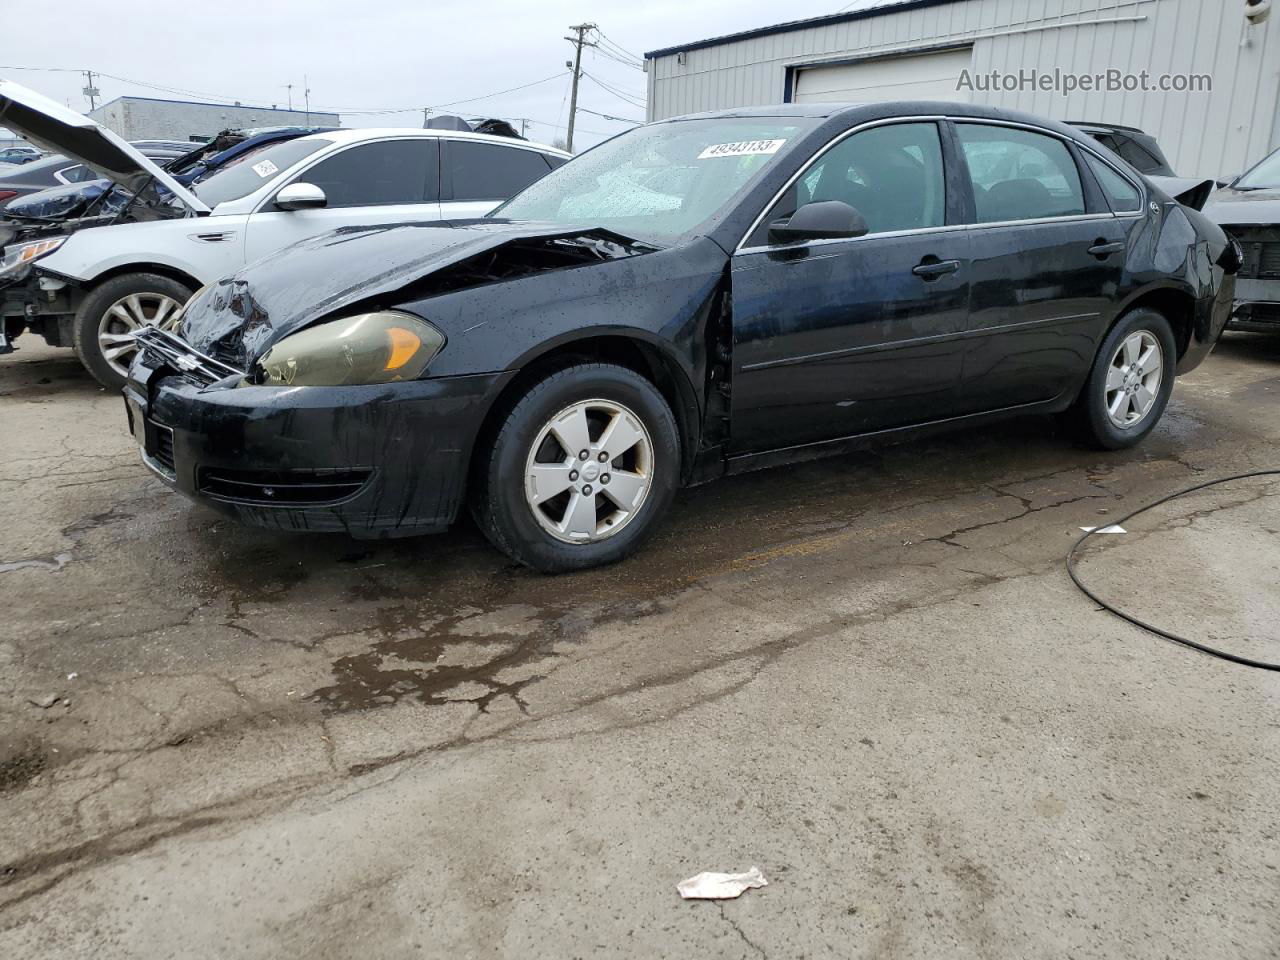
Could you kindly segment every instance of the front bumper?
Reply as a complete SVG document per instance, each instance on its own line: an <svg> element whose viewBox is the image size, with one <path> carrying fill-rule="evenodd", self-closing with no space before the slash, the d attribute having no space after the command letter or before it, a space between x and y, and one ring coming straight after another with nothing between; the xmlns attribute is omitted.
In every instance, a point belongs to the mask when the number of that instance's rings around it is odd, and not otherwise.
<svg viewBox="0 0 1280 960"><path fill-rule="evenodd" d="M357 387L233 387L226 382L210 385L178 372L144 346L133 363L124 392L130 427L148 466L169 485L193 499L247 524L289 531L344 532L359 538L403 536L441 531L454 520L465 495L467 468L473 443L490 403L512 374L502 373Z"/></svg>
<svg viewBox="0 0 1280 960"><path fill-rule="evenodd" d="M1239 278L1237 282L1234 309L1228 329L1261 332L1280 332L1280 280Z"/></svg>

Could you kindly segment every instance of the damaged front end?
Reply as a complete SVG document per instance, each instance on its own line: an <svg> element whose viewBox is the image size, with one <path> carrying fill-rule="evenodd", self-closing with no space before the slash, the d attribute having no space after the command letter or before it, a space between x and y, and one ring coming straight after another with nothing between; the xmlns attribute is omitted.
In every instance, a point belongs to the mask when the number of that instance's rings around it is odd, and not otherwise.
<svg viewBox="0 0 1280 960"><path fill-rule="evenodd" d="M601 229L566 230L485 220L465 222L439 222L345 228L285 249L234 276L207 287L192 299L182 323L182 335L194 348L248 371L251 382L261 382L264 374L253 365L280 341L305 329L340 316L377 311L401 303L531 276L623 259L660 249Z"/></svg>
<svg viewBox="0 0 1280 960"><path fill-rule="evenodd" d="M344 229L288 248L200 291L188 304L177 335L157 329L143 332L125 390L132 429L148 465L175 489L249 524L287 530L344 531L358 537L404 536L441 530L454 520L465 497L471 453L486 417L532 355L561 340L621 330L705 358L704 329L724 275L726 254L707 238L679 248L664 248L598 228L485 220ZM676 415L696 418L702 373L688 370Z"/></svg>

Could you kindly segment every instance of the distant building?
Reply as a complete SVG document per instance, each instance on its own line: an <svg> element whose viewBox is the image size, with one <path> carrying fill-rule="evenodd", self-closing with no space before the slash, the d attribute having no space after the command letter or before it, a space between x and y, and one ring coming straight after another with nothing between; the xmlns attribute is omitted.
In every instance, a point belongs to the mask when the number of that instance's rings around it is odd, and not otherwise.
<svg viewBox="0 0 1280 960"><path fill-rule="evenodd" d="M274 106L269 107L208 103L126 96L117 98L90 112L90 117L127 140L161 139L205 141L227 127L248 129L283 126L340 126L340 116L335 113L282 109Z"/></svg>

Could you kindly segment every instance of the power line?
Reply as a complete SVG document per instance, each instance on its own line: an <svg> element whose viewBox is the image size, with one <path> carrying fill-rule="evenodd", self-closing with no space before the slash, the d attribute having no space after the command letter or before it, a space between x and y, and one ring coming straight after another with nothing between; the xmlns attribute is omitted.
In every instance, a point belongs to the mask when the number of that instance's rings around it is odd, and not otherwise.
<svg viewBox="0 0 1280 960"><path fill-rule="evenodd" d="M606 43L627 56L637 61L643 60L639 55L635 54L626 48L615 42L597 27L597 33Z"/></svg>
<svg viewBox="0 0 1280 960"><path fill-rule="evenodd" d="M599 112L580 106L579 110L586 113L606 119L625 123L638 124L644 123L644 121L639 119L619 117Z"/></svg>
<svg viewBox="0 0 1280 960"><path fill-rule="evenodd" d="M583 72L585 76L602 89L629 104L641 109L645 108L645 103L638 98L614 88L590 74Z"/></svg>
<svg viewBox="0 0 1280 960"><path fill-rule="evenodd" d="M612 61L631 68L643 71L643 66L639 63L619 56L601 46L596 52Z"/></svg>

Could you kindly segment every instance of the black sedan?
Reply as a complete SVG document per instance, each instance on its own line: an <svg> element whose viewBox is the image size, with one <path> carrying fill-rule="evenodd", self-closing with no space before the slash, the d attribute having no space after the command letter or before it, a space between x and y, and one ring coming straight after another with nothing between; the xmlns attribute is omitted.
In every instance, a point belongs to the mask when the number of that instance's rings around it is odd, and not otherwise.
<svg viewBox="0 0 1280 960"><path fill-rule="evenodd" d="M1110 450L1134 445L1157 425L1178 374L1195 368L1212 349L1229 315L1239 251L1217 226L1167 197L1079 130L1026 115L951 102L861 105L795 105L706 114L638 127L573 160L480 221L348 228L287 248L195 294L177 331L146 330L125 391L131 426L150 468L184 493L247 522L286 530L343 531L359 537L403 535L444 529L467 503L494 545L544 572L584 568L624 557L655 527L678 487L737 472L844 451L875 438L1031 413L1063 414L1083 437Z"/></svg>

